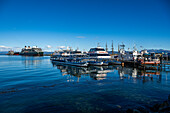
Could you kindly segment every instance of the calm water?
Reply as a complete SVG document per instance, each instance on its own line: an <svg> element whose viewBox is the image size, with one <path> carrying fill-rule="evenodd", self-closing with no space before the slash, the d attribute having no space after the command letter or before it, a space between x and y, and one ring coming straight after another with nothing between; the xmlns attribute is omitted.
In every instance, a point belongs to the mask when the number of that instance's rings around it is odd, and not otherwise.
<svg viewBox="0 0 170 113"><path fill-rule="evenodd" d="M135 108L141 106L147 108L151 107L153 104L161 102L167 99L167 98L170 93L170 73L164 72L149 71L145 72L140 71L136 69L128 68L124 68L117 66L101 67L79 68L68 66L60 66L50 62L50 57L32 57L10 56L2 56L1 54L0 59L0 112L55 112L110 112L122 110L126 110L128 108Z"/></svg>

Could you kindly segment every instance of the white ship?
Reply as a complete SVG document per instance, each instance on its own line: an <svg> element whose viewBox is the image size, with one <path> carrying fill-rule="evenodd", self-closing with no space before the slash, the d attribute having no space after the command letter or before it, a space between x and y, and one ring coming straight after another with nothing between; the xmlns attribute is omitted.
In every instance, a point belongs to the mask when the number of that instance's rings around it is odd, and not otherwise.
<svg viewBox="0 0 170 113"><path fill-rule="evenodd" d="M68 49L66 50L60 50L55 52L51 58L52 61L55 62L59 63L60 64L68 65L79 66L86 67L88 66L88 62L82 59L85 59L87 56L87 54L84 54L79 50L78 49L74 51L70 49L70 50Z"/></svg>
<svg viewBox="0 0 170 113"><path fill-rule="evenodd" d="M91 48L88 53L89 57L99 59L109 59L112 57L107 53L109 52L105 51L105 49L101 47L97 46L99 47L93 48Z"/></svg>

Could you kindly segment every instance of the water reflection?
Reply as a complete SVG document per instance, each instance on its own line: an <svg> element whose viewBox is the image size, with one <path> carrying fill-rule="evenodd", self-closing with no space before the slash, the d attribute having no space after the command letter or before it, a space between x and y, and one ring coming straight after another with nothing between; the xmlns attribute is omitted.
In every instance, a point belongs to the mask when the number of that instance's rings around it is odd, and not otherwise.
<svg viewBox="0 0 170 113"><path fill-rule="evenodd" d="M86 68L87 67L79 67L64 65L60 65L53 63L53 66L56 66L61 71L62 75L70 75L78 77L81 77L83 75L88 75L95 80L102 80L107 79L108 72L109 73L110 73L114 71L118 72L118 73L120 80L129 79L131 79L135 81L138 79L143 81L143 83L150 81L154 81L161 82L161 75L160 71L154 70L149 70L143 71L145 70L139 70L135 68L124 67L120 66L94 66ZM115 74L111 77L115 77ZM108 78L109 80L109 77Z"/></svg>
<svg viewBox="0 0 170 113"><path fill-rule="evenodd" d="M115 67L118 71L120 78L121 79L133 79L135 81L136 79L140 79L144 82L143 83L150 81L153 81L154 79L158 82L161 82L161 72L157 70L147 70L143 71L145 70L140 70L136 68L131 68L127 67L129 68L125 67L118 66L116 67Z"/></svg>
<svg viewBox="0 0 170 113"><path fill-rule="evenodd" d="M85 68L87 67L79 67L64 65L60 65L53 63L53 66L56 66L61 71L62 75L73 75L71 76L81 77L83 75L90 75L90 77L96 80L101 80L106 78L107 73L111 72L113 71L113 67L111 66L112 67L106 66L100 67L96 66Z"/></svg>
<svg viewBox="0 0 170 113"><path fill-rule="evenodd" d="M35 65L35 66L43 62L41 61L44 60L43 57L38 57L26 56L22 56L22 63L26 66Z"/></svg>
<svg viewBox="0 0 170 113"><path fill-rule="evenodd" d="M112 66L109 66L97 67L98 66L94 67L95 66L87 68L89 69L90 78L91 77L96 80L101 80L106 79L107 73L115 71L114 70Z"/></svg>

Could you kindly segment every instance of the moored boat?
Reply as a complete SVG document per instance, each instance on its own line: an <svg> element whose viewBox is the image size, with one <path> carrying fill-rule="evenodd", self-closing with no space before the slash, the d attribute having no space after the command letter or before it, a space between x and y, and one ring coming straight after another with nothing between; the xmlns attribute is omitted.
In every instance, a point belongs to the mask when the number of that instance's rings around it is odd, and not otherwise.
<svg viewBox="0 0 170 113"><path fill-rule="evenodd" d="M7 55L14 55L14 51L13 50L9 50L11 51L8 51Z"/></svg>
<svg viewBox="0 0 170 113"><path fill-rule="evenodd" d="M14 52L14 55L19 55L21 53L17 52Z"/></svg>
<svg viewBox="0 0 170 113"><path fill-rule="evenodd" d="M83 67L87 67L89 63L85 60L84 60L87 56L88 55L84 54L79 50L78 49L74 51L70 49L70 51L68 48L67 50L63 50L57 51L52 55L54 56L51 56L52 63L53 62L58 62L60 64L67 65L78 66Z"/></svg>
<svg viewBox="0 0 170 113"><path fill-rule="evenodd" d="M26 45L25 48L24 47L20 53L20 55L27 56L43 56L43 52L42 49L37 47L38 46L33 46L32 49L29 45L28 48Z"/></svg>
<svg viewBox="0 0 170 113"><path fill-rule="evenodd" d="M109 52L105 51L105 49L99 46L95 48L91 48L88 53L88 54L90 58L101 59L109 59L112 57L107 53Z"/></svg>

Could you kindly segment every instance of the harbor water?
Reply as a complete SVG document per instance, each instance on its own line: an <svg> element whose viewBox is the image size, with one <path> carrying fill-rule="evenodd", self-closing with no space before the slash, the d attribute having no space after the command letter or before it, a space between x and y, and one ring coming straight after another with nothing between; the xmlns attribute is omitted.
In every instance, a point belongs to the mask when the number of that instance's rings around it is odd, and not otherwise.
<svg viewBox="0 0 170 113"><path fill-rule="evenodd" d="M95 66L86 68L84 67L79 67L59 65L56 62L52 63L49 56L43 57L32 57L14 56L0 55L0 113L14 112L16 113L20 112L24 112L28 113L33 112L37 113L38 112L90 112L92 113L97 112L115 112L127 110L129 108L133 109L138 107L142 107L148 109L154 105L154 104L159 103L167 99L170 92L170 72L161 71L142 71L137 69L118 66L109 66L99 67Z"/></svg>

